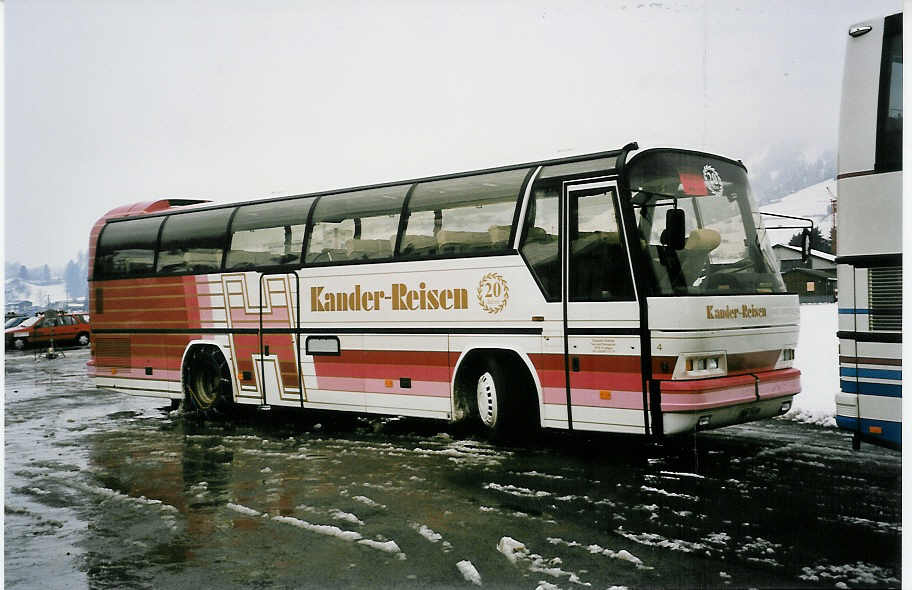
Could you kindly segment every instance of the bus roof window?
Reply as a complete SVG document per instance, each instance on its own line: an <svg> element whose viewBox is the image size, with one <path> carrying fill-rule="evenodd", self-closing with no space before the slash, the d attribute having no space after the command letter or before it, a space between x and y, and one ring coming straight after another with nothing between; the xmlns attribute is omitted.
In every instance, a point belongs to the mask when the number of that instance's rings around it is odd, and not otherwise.
<svg viewBox="0 0 912 590"><path fill-rule="evenodd" d="M162 229L160 247L156 271L163 273L216 272L220 270L228 222L234 208L195 211L168 216Z"/></svg>
<svg viewBox="0 0 912 590"><path fill-rule="evenodd" d="M155 249L163 216L108 223L101 235L96 257L95 272L95 280L141 275L148 275L154 272Z"/></svg>
<svg viewBox="0 0 912 590"><path fill-rule="evenodd" d="M583 176L591 176L600 172L610 172L614 171L616 159L613 157L609 158L601 158L568 163L545 167L537 177L538 181L556 178L561 178Z"/></svg>
<svg viewBox="0 0 912 590"><path fill-rule="evenodd" d="M416 187L409 203L409 217L403 244L425 244L419 254L428 255L469 254L502 251L508 247L520 190L530 169L517 169L506 171L420 183ZM417 255L403 246L401 254L407 256Z"/></svg>
<svg viewBox="0 0 912 590"><path fill-rule="evenodd" d="M391 258L397 235L402 206L410 185L395 185L321 197L314 208L311 235L304 260L309 263L330 263L346 261L382 260Z"/></svg>
<svg viewBox="0 0 912 590"><path fill-rule="evenodd" d="M248 268L275 266L292 266L300 263L308 213L315 199L315 197L276 202L267 202L240 207L232 220L230 246L226 259L226 269L233 270Z"/></svg>

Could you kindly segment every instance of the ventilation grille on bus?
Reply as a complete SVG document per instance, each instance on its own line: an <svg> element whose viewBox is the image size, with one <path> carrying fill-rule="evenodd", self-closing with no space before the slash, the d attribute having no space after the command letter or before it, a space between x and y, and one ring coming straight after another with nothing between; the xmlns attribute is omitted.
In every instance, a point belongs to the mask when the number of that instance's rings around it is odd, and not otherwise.
<svg viewBox="0 0 912 590"><path fill-rule="evenodd" d="M869 318L870 330L901 331L902 307L902 285L901 266L893 267L870 268L868 280L870 313Z"/></svg>
<svg viewBox="0 0 912 590"><path fill-rule="evenodd" d="M96 336L95 343L95 358L97 366L106 367L131 367L130 337L108 337Z"/></svg>

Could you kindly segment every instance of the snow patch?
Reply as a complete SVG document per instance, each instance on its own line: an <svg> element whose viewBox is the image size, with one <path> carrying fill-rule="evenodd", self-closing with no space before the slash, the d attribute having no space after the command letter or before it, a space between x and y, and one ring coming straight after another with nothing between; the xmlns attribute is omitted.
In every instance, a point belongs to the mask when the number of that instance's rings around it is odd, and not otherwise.
<svg viewBox="0 0 912 590"><path fill-rule="evenodd" d="M515 486L511 484L503 485L495 483L488 483L483 485L483 489L492 489L496 491L521 497L548 497L553 495L549 492L540 490L533 490L519 486Z"/></svg>
<svg viewBox="0 0 912 590"><path fill-rule="evenodd" d="M655 488L647 486L641 486L640 490L647 492L663 495L667 497L673 497L686 499L692 501L696 501L699 499L694 496L685 494L670 492L663 489Z"/></svg>
<svg viewBox="0 0 912 590"><path fill-rule="evenodd" d="M892 570L863 562L859 561L853 564L835 565L821 564L811 567L803 567L799 578L805 581L816 582L827 580L835 583L835 587L847 588L849 584L856 586L860 585L877 586L899 586L901 583Z"/></svg>
<svg viewBox="0 0 912 590"><path fill-rule="evenodd" d="M579 547L584 549L594 555L602 555L609 558L629 562L635 565L639 569L654 569L645 565L641 559L624 549L616 552L612 550L604 548L596 544L592 544L584 546L580 543L575 541L567 541L563 539L555 537L547 537L548 542L555 545L563 545L569 547Z"/></svg>
<svg viewBox="0 0 912 590"><path fill-rule="evenodd" d="M357 496L353 496L352 499L368 506L376 508L385 509L386 506L375 501L365 496L359 495Z"/></svg>
<svg viewBox="0 0 912 590"><path fill-rule="evenodd" d="M880 532L889 533L901 533L902 529L901 523L894 523L875 521L858 517L843 516L839 516L838 520L854 525L872 529Z"/></svg>
<svg viewBox="0 0 912 590"><path fill-rule="evenodd" d="M482 585L481 575L472 563L468 560L464 560L457 563L457 568L465 580L478 586Z"/></svg>
<svg viewBox="0 0 912 590"><path fill-rule="evenodd" d="M329 513L332 518L336 520L339 520L359 525L359 526L364 525L364 522L357 517L356 515L336 509L331 509Z"/></svg>
<svg viewBox="0 0 912 590"><path fill-rule="evenodd" d="M538 472L534 470L533 471L521 472L517 472L511 471L510 474L515 475L538 477L546 479L564 479L564 476L552 474Z"/></svg>
<svg viewBox="0 0 912 590"><path fill-rule="evenodd" d="M249 516L258 517L262 515L262 513L254 509L245 506L232 503L228 503L226 507L236 512Z"/></svg>
<svg viewBox="0 0 912 590"><path fill-rule="evenodd" d="M707 546L702 543L677 539L668 539L659 534L651 533L629 533L620 528L614 532L628 539L637 543L648 546L655 546L675 551L687 553L691 553L699 551L706 551Z"/></svg>
<svg viewBox="0 0 912 590"><path fill-rule="evenodd" d="M694 473L686 472L678 472L664 471L660 471L660 474L665 475L681 477L693 478L698 479L706 479L706 477L702 475Z"/></svg>
<svg viewBox="0 0 912 590"><path fill-rule="evenodd" d="M828 427L835 427L835 395L840 390L839 383L838 341L836 334L838 327L838 303L800 305L800 326L799 339L794 366L801 370L801 392L793 398L793 405L791 410L779 419L791 420Z"/></svg>
<svg viewBox="0 0 912 590"><path fill-rule="evenodd" d="M315 524L300 519L280 515L272 516L272 520L294 526L322 535L331 536L347 541L358 541L363 538L361 534L353 531L345 531L336 526Z"/></svg>
<svg viewBox="0 0 912 590"><path fill-rule="evenodd" d="M528 551L524 544L510 537L505 536L500 539L497 546L497 550L507 557L514 565L520 558L528 553Z"/></svg>
<svg viewBox="0 0 912 590"><path fill-rule="evenodd" d="M502 537L498 543L497 549L515 565L525 565L531 572L542 573L555 578L567 577L569 582L589 587L591 583L582 581L577 574L563 570L558 566L562 563L559 558L546 559L540 555L531 553L523 543L510 537Z"/></svg>
<svg viewBox="0 0 912 590"><path fill-rule="evenodd" d="M396 542L392 540L384 541L382 542L369 539L362 539L358 541L358 543L387 553L395 554L398 559L402 560L406 559L406 555L401 550Z"/></svg>
<svg viewBox="0 0 912 590"><path fill-rule="evenodd" d="M432 543L436 543L442 541L442 535L434 531L425 525L417 523L410 523L410 527L417 531L420 535Z"/></svg>

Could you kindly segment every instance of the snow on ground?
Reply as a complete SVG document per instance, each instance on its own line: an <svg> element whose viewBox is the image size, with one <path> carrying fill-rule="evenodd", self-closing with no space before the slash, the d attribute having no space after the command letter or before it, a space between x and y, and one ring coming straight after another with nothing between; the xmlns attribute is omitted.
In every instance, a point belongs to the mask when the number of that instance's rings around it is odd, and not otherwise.
<svg viewBox="0 0 912 590"><path fill-rule="evenodd" d="M837 303L827 304L804 304L800 306L800 329L798 346L796 351L795 366L802 371L801 381L802 391L794 399L792 410L784 418L796 421L835 427L835 395L839 391L838 362L838 340L836 336L838 321Z"/></svg>

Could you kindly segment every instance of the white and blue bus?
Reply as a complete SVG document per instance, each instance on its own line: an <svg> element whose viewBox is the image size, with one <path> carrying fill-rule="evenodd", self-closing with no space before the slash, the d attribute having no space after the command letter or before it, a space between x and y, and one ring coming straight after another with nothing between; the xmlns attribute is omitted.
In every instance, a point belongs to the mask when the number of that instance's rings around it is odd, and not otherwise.
<svg viewBox="0 0 912 590"><path fill-rule="evenodd" d="M902 13L866 21L850 27L845 63L839 131L837 253L839 323L838 327L840 391L836 400L836 420L839 427L853 432L853 447L857 449L863 441L898 449L901 445L902 373L902 39Z"/></svg>

